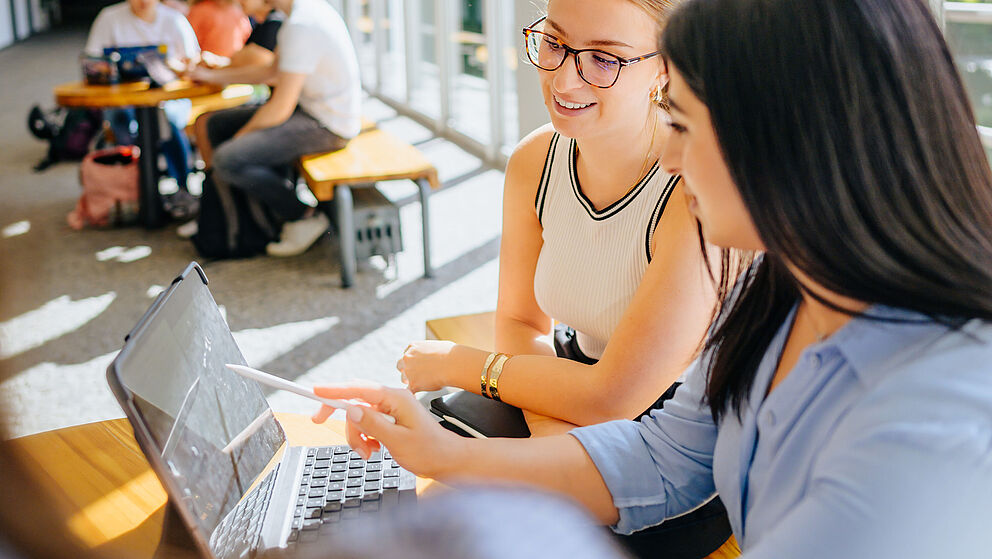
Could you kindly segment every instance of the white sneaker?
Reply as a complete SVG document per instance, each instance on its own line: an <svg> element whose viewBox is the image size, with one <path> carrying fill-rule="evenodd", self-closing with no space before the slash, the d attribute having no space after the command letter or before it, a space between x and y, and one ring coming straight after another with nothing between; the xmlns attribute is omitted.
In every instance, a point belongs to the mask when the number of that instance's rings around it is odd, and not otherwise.
<svg viewBox="0 0 992 559"><path fill-rule="evenodd" d="M266 251L270 256L287 257L301 254L311 247L328 229L330 224L329 220L325 214L318 211L314 216L296 221L284 223L279 242L268 243Z"/></svg>
<svg viewBox="0 0 992 559"><path fill-rule="evenodd" d="M195 219L177 227L176 232L179 237L185 239L191 238L193 236L198 233L198 223Z"/></svg>

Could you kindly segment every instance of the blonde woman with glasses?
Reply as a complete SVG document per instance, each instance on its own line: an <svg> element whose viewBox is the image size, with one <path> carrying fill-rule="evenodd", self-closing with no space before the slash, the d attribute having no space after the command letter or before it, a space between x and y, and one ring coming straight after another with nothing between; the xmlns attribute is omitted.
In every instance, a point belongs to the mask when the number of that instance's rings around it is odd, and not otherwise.
<svg viewBox="0 0 992 559"><path fill-rule="evenodd" d="M450 386L481 393L480 370L499 368L497 398L524 410L534 436L564 432L571 427L639 417L673 394L679 375L691 361L705 333L717 299L695 221L688 210L680 178L661 169L657 163L671 133L664 116L664 92L668 79L657 46L663 23L676 2L661 0L550 0L547 15L522 31L526 56L536 68L551 123L534 131L517 146L506 169L495 348L510 357L491 360L490 352L439 340L411 343L396 366L411 391L430 391ZM704 529L689 538L707 542L678 554L679 543L658 544L653 534L650 549L672 548L671 558L701 556L719 546L730 533L721 504L718 499L685 523Z"/></svg>

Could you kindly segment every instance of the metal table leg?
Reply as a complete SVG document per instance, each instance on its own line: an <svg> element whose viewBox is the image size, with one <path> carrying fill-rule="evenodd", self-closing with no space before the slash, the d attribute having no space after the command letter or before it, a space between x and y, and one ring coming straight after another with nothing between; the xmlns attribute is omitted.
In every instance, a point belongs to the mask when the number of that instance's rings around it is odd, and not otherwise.
<svg viewBox="0 0 992 559"><path fill-rule="evenodd" d="M357 268L357 262L352 193L348 185L336 185L334 193L334 199L338 229L341 275L341 283L343 288L347 288L352 285Z"/></svg>
<svg viewBox="0 0 992 559"><path fill-rule="evenodd" d="M417 179L422 210L423 251L424 267L424 278L433 278L433 269L431 263L430 253L429 216L429 199L431 192L431 187L429 183L426 179Z"/></svg>
<svg viewBox="0 0 992 559"><path fill-rule="evenodd" d="M165 214L158 186L158 144L159 140L158 107L136 107L136 118L138 122L138 135L137 140L140 151L139 164L139 219L146 228L150 229L160 227L166 223Z"/></svg>

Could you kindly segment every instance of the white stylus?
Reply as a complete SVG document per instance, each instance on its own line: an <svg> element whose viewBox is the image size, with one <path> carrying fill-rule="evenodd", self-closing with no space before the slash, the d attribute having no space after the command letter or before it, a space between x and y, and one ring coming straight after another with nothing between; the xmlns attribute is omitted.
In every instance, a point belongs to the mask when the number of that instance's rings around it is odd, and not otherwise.
<svg viewBox="0 0 992 559"><path fill-rule="evenodd" d="M300 395L338 409L347 409L349 404L345 401L320 397L313 392L313 390L299 384L265 372L245 366L234 364L227 364L226 366L240 375L246 378L251 379L271 387Z"/></svg>
<svg viewBox="0 0 992 559"><path fill-rule="evenodd" d="M348 402L340 400L326 398L316 395L313 390L299 384L265 372L246 366L234 364L226 364L227 367L245 378L251 379L274 388L294 393L338 409L346 410L350 406ZM395 418L386 414L386 419L395 424Z"/></svg>

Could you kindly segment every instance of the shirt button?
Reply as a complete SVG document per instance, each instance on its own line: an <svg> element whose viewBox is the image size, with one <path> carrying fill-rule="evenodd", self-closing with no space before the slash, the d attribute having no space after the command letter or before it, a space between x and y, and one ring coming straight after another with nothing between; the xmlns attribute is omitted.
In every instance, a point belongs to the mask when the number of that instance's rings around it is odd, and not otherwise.
<svg viewBox="0 0 992 559"><path fill-rule="evenodd" d="M770 410L765 413L765 421L767 425L773 427L776 423L776 415Z"/></svg>
<svg viewBox="0 0 992 559"><path fill-rule="evenodd" d="M811 363L814 368L818 368L821 364L821 358L819 354L817 353L813 353L815 354L812 354L810 359Z"/></svg>

